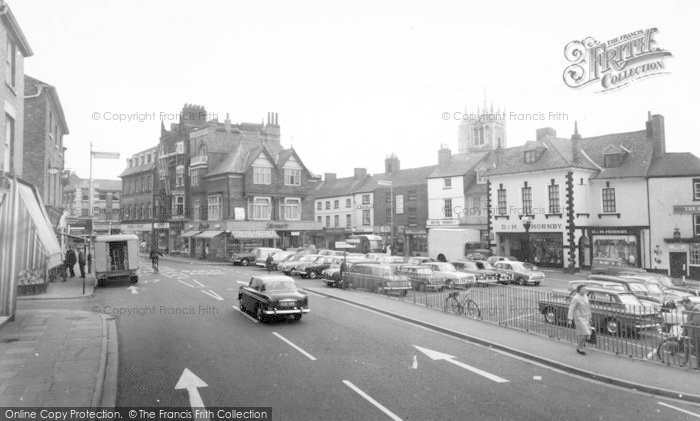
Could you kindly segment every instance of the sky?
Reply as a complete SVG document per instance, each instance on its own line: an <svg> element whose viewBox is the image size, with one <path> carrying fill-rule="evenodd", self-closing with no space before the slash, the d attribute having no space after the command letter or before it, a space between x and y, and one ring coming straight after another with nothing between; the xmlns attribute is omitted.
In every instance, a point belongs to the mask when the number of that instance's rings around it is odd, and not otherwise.
<svg viewBox="0 0 700 421"><path fill-rule="evenodd" d="M559 137L571 137L575 120L583 137L644 129L648 111L665 116L667 151L700 153L695 117L700 96L700 35L693 29L700 12L700 1L530 1L255 1L7 0L35 55L25 59L25 73L56 87L71 131L64 139L67 167L88 178L90 142L96 151L120 152L120 160L95 160L93 177L116 179L126 166L126 157L158 144L161 122L174 123L185 102L202 105L222 122L228 114L232 122L261 122L270 110L279 114L283 147L293 146L308 169L317 174L332 172L351 177L354 167L367 168L370 173L383 173L385 157L396 152L404 169L437 164L437 150L444 144L457 152L458 113L491 103L506 109L508 147L534 140L536 128L553 127ZM571 64L563 55L566 44L589 37L602 42L647 28L657 28L656 46L669 51L663 74L639 80L619 89L600 93L600 84L573 89L563 82L564 69Z"/></svg>

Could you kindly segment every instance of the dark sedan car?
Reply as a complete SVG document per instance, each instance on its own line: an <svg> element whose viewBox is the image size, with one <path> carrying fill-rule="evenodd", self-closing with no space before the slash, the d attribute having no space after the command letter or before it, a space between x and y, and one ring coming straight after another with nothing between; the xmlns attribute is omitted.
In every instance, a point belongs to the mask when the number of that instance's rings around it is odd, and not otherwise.
<svg viewBox="0 0 700 421"><path fill-rule="evenodd" d="M242 266L247 266L251 263L254 263L256 258L254 248L246 249L237 252L232 253L231 257L231 261L234 265L239 264Z"/></svg>
<svg viewBox="0 0 700 421"><path fill-rule="evenodd" d="M317 258L310 262L299 263L295 268L295 273L303 278L308 277L313 279L321 275L324 270L330 267L334 257L330 255L319 255Z"/></svg>
<svg viewBox="0 0 700 421"><path fill-rule="evenodd" d="M253 276L247 286L240 286L238 297L241 311L254 314L261 323L273 318L293 318L300 321L303 314L310 312L308 304L308 296L298 291L293 278L282 275Z"/></svg>

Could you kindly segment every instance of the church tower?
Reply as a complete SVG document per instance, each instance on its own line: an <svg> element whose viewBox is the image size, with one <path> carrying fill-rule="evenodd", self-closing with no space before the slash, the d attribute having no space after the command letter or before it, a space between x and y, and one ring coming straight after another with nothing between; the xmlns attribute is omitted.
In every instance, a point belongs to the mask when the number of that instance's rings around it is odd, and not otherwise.
<svg viewBox="0 0 700 421"><path fill-rule="evenodd" d="M475 151L502 149L507 148L506 123L506 115L505 108L502 112L499 107L495 112L492 103L489 109L484 98L483 107L477 107L476 112L468 112L466 109L458 130L458 150L459 154Z"/></svg>

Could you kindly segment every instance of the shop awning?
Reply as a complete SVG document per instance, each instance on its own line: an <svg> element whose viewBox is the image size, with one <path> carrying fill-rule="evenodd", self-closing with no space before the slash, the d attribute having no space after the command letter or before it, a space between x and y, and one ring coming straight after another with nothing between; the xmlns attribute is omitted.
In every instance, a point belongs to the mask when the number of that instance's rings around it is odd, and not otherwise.
<svg viewBox="0 0 700 421"><path fill-rule="evenodd" d="M242 240L253 239L279 239L279 237L275 231L269 230L263 230L259 231L230 231L234 239Z"/></svg>
<svg viewBox="0 0 700 421"><path fill-rule="evenodd" d="M213 238L223 233L223 231L205 231L195 235L192 237L197 238L208 239Z"/></svg>
<svg viewBox="0 0 700 421"><path fill-rule="evenodd" d="M196 230L194 231L188 231L180 235L179 237L186 238L188 238L200 233L201 231Z"/></svg>
<svg viewBox="0 0 700 421"><path fill-rule="evenodd" d="M34 194L32 187L22 183L18 183L18 189L25 207L30 216L38 238L45 254L48 259L48 269L62 264L62 251L50 222L47 214L40 202L40 198Z"/></svg>

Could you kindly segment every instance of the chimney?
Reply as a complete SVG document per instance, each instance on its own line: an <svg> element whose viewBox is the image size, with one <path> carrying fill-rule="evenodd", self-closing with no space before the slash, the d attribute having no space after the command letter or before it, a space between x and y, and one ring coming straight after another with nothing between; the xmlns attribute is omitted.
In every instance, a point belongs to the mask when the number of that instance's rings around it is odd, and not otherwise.
<svg viewBox="0 0 700 421"><path fill-rule="evenodd" d="M396 154L392 153L391 155L386 158L385 159L385 173L388 174L392 174L400 170L400 162Z"/></svg>
<svg viewBox="0 0 700 421"><path fill-rule="evenodd" d="M368 173L367 172L366 168L354 168L354 176L355 178L359 178L364 176Z"/></svg>
<svg viewBox="0 0 700 421"><path fill-rule="evenodd" d="M544 128L536 129L536 140L539 141L543 139L546 136L556 137L556 130L550 127L546 127Z"/></svg>
<svg viewBox="0 0 700 421"><path fill-rule="evenodd" d="M278 113L274 113L274 125L279 126L278 117Z"/></svg>
<svg viewBox="0 0 700 421"><path fill-rule="evenodd" d="M438 166L443 166L448 164L451 159L451 151L447 146L443 144L438 152Z"/></svg>
<svg viewBox="0 0 700 421"><path fill-rule="evenodd" d="M324 173L324 181L328 181L335 180L336 178L336 173Z"/></svg>
<svg viewBox="0 0 700 421"><path fill-rule="evenodd" d="M572 157L572 163L575 164L580 163L580 142L582 138L578 131L577 120L575 123L574 132L571 137Z"/></svg>
<svg viewBox="0 0 700 421"><path fill-rule="evenodd" d="M224 123L225 127L225 131L227 132L231 132L231 122L229 118L229 112L228 114L227 112L225 121Z"/></svg>
<svg viewBox="0 0 700 421"><path fill-rule="evenodd" d="M648 113L648 120L646 123L647 138L649 138L653 146L653 158L658 158L666 153L665 136L665 127L664 116L657 114L652 116L650 111Z"/></svg>

